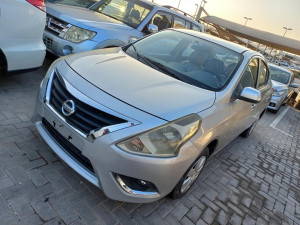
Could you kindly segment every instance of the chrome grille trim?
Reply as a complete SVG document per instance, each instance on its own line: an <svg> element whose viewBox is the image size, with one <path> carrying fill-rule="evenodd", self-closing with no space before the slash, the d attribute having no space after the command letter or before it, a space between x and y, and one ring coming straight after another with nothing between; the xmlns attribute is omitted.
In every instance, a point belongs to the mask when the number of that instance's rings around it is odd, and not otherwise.
<svg viewBox="0 0 300 225"><path fill-rule="evenodd" d="M74 131L84 138L91 142L107 133L113 132L119 130L140 124L140 122L133 120L106 108L105 108L98 103L84 95L76 89L66 80L62 77L56 69L54 69L51 74L48 82L45 99L44 101L48 108L60 119L65 123L69 125ZM71 95L76 96L77 99L94 108L119 119L124 121L124 122L103 127L92 130L88 133L86 133L79 129L68 121L50 102L51 98L51 93L54 77L56 73L58 78L62 82L66 89Z"/></svg>
<svg viewBox="0 0 300 225"><path fill-rule="evenodd" d="M45 29L53 33L62 38L63 38L65 34L72 25L57 18L49 15L47 15L46 24L46 25Z"/></svg>

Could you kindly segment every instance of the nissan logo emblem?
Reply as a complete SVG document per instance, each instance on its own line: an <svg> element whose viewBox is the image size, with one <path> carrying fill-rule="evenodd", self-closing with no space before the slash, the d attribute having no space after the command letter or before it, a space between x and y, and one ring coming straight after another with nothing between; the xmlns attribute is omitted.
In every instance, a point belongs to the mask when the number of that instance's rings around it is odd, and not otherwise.
<svg viewBox="0 0 300 225"><path fill-rule="evenodd" d="M63 114L66 116L72 116L70 115L74 114L75 110L75 104L73 100L66 100L62 105L62 109L61 109Z"/></svg>

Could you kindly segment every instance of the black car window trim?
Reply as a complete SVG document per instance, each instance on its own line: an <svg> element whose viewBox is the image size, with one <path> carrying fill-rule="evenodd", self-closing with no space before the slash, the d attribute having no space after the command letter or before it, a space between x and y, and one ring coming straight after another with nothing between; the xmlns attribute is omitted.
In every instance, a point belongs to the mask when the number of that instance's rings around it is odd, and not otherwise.
<svg viewBox="0 0 300 225"><path fill-rule="evenodd" d="M262 62L265 66L267 70L266 73L267 79L264 85L260 86L258 85L260 85L258 79L259 79L257 76L257 80L256 89L259 90L266 89L264 88L268 87L269 82L270 78L270 73L269 69L267 65L268 65L261 57L257 58L259 59L259 68L258 75L259 75L261 68L261 64Z"/></svg>

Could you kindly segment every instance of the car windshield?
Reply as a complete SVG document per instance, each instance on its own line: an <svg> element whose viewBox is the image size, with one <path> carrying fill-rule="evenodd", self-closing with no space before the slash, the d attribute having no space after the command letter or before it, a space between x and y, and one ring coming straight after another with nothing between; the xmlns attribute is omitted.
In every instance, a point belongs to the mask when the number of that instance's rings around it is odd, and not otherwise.
<svg viewBox="0 0 300 225"><path fill-rule="evenodd" d="M97 4L90 8L90 9L108 16L120 21L134 28L137 28L153 8L151 5L146 4L146 3L135 0L102 0Z"/></svg>
<svg viewBox="0 0 300 225"><path fill-rule="evenodd" d="M224 88L228 83L242 60L242 55L229 49L197 37L174 30L166 30L140 40L132 45L123 48L127 54L156 69L164 73L177 79L195 86L209 90L218 91Z"/></svg>
<svg viewBox="0 0 300 225"><path fill-rule="evenodd" d="M73 6L79 7L88 8L100 0L47 0L47 2L50 2L56 4L61 4Z"/></svg>
<svg viewBox="0 0 300 225"><path fill-rule="evenodd" d="M273 80L284 84L288 84L288 83L290 79L291 74L288 72L272 66L270 66L270 72L272 81Z"/></svg>

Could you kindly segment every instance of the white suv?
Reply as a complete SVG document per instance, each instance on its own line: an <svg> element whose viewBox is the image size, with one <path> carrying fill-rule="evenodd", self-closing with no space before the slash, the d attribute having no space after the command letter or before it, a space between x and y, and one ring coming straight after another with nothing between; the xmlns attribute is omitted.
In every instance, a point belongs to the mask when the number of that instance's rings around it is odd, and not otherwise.
<svg viewBox="0 0 300 225"><path fill-rule="evenodd" d="M9 71L28 69L39 67L42 65L45 55L45 46L42 39L44 28L46 21L46 17L44 0L1 0L0 3L0 46L0 76Z"/></svg>

